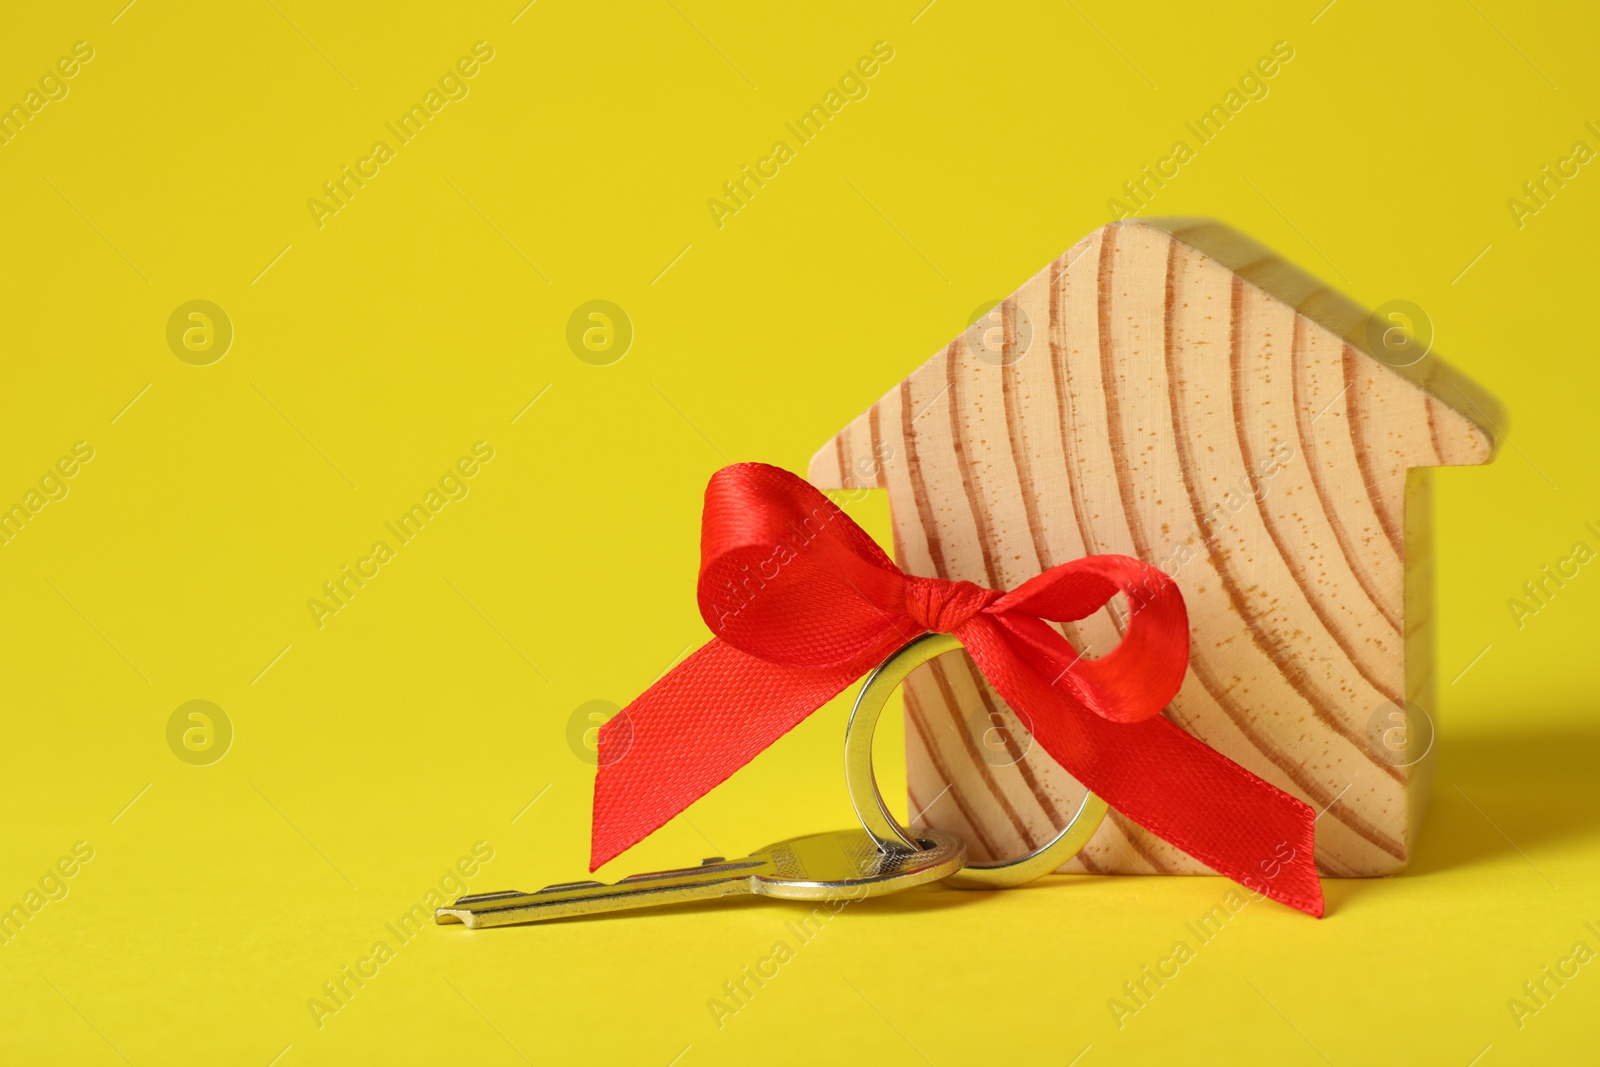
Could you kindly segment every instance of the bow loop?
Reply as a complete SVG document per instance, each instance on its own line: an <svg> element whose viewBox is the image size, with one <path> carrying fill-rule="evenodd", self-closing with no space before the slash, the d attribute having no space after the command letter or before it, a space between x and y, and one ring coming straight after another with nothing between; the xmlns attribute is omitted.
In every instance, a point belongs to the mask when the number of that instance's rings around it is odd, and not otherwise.
<svg viewBox="0 0 1600 1067"><path fill-rule="evenodd" d="M1160 569L1128 556L1102 555L1067 562L1034 577L997 600L991 611L1009 632L1032 649L1036 657L1058 669L1054 682L1094 714L1115 722L1132 723L1158 716L1181 686L1187 668L1189 640L1187 611L1176 583ZM1113 612L1125 632L1119 644L1096 659L1085 659L1039 619L1074 622L1110 604L1118 593L1124 595L1127 610Z"/></svg>
<svg viewBox="0 0 1600 1067"><path fill-rule="evenodd" d="M784 470L762 464L743 462L716 471L706 491L702 528L702 560L697 595L703 620L721 640L766 662L808 669L860 665L857 675L872 665L867 660L887 654L884 619L897 610L900 572L870 537L824 494Z"/></svg>

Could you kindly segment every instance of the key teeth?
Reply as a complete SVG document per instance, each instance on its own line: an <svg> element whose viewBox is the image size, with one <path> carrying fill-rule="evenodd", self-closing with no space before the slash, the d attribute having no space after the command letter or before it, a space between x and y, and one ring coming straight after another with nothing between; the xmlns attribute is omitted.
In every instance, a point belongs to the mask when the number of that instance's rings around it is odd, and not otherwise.
<svg viewBox="0 0 1600 1067"><path fill-rule="evenodd" d="M604 887L607 883L595 880L580 880L571 882L555 884L543 888L532 894L511 893L506 895L538 895L555 892L559 892L583 888Z"/></svg>
<svg viewBox="0 0 1600 1067"><path fill-rule="evenodd" d="M489 901L529 895L518 890L508 890L466 895L457 898L452 907L461 908Z"/></svg>

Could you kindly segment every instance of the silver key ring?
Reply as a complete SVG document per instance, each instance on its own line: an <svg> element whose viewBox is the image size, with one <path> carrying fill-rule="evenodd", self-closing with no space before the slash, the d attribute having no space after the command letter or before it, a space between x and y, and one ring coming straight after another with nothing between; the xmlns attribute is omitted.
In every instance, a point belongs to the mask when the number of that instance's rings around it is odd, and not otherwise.
<svg viewBox="0 0 1600 1067"><path fill-rule="evenodd" d="M854 705L847 728L845 749L846 779L853 807L864 828L886 852L919 849L914 833L898 824L889 811L878 788L872 764L872 747L876 726L890 694L899 687L914 669L941 655L961 649L961 643L950 634L927 634L908 643L887 659L868 676ZM1088 791L1071 820L1046 845L1033 852L1002 863L966 866L945 881L953 887L976 889L1005 888L1024 884L1054 871L1080 851L1098 829L1108 810L1106 802Z"/></svg>

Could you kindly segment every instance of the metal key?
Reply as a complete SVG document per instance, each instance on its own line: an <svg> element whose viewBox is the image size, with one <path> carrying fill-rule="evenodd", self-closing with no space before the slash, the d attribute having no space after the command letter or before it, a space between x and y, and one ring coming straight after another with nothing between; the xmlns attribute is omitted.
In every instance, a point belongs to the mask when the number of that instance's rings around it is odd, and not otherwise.
<svg viewBox="0 0 1600 1067"><path fill-rule="evenodd" d="M460 923L476 928L538 921L744 894L807 900L883 895L941 880L960 870L965 861L965 842L958 836L931 828L918 831L922 850L883 852L862 828L796 837L758 850L747 857L730 861L717 856L696 867L634 875L614 884L586 881L555 884L533 893L506 891L468 895L436 911L437 924Z"/></svg>

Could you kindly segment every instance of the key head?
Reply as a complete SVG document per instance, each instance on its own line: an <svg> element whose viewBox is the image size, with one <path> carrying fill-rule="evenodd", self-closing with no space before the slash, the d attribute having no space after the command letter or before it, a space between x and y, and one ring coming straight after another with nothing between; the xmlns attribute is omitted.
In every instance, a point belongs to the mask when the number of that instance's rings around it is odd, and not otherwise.
<svg viewBox="0 0 1600 1067"><path fill-rule="evenodd" d="M797 837L754 851L749 859L763 861L763 866L749 876L749 890L757 894L788 899L826 899L846 895L856 898L883 895L942 880L959 871L965 862L966 846L959 836L930 828L919 831L920 851L881 851L873 837L860 827Z"/></svg>

